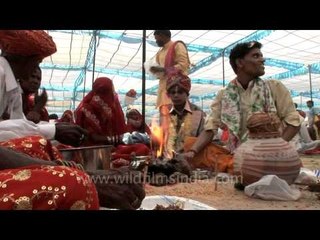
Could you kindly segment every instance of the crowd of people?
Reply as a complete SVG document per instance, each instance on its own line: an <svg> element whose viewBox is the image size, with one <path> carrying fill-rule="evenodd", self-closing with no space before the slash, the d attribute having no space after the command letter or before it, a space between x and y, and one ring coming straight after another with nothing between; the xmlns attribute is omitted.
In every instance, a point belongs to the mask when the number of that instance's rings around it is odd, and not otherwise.
<svg viewBox="0 0 320 240"><path fill-rule="evenodd" d="M69 122L49 122L43 123L39 122L42 110L47 100L47 96L45 91L39 96L35 95L33 107L26 109L22 100L29 101L29 95L37 91L41 80L39 73L39 65L42 59L56 52L56 46L52 39L45 31L37 30L0 30L0 47L1 51L0 62L0 114L1 118L0 125L0 183L1 187L0 204L0 209L40 209L44 210L55 209L98 209L102 207L107 207L125 209L138 209L145 195L141 182L123 181L119 183L115 179L127 175L132 175L136 173L128 169L110 170L91 172L85 172L81 166L61 160L59 152L51 145L50 140L54 139L64 144L78 147L88 140L88 131L80 126ZM34 81L35 83L25 84L34 88L22 90L23 81ZM101 179L108 179L108 181L101 181ZM26 107L30 102L25 102ZM23 112L25 108L27 112Z"/></svg>
<svg viewBox="0 0 320 240"><path fill-rule="evenodd" d="M141 178L141 173L134 171L127 166L133 154L147 155L151 153L151 130L138 110L130 106L124 114L112 80L106 77L98 77L94 82L91 90L82 100L75 111L66 110L60 119L56 114L49 114L45 107L48 100L46 89L39 93L41 83L40 61L56 52L56 46L52 39L46 32L39 30L0 30L0 114L1 118L0 127L0 209L98 209L102 207L125 209L138 209L146 194L141 181L115 181L120 177ZM253 114L261 112L277 116L281 121L281 136L285 141L299 143L296 147L299 152L320 147L317 113L312 101L307 102L310 111L306 114L297 110L287 89L280 81L260 79L265 73L261 42L253 41L236 44L230 53L230 64L236 76L226 87L220 90L212 103L210 112L207 116L201 108L190 102L189 95L192 86L188 74L190 62L186 45L181 41L172 41L170 30L154 30L154 36L160 49L156 55L156 65L150 67L149 71L159 78L157 105L164 140L163 155L164 159L179 159L187 162L191 169L201 168L210 170L218 168L219 172L233 173L233 154L242 143L246 142L248 137L247 120ZM60 151L51 143L51 139L70 147L108 145L114 145L114 157L127 160L120 168L87 172L80 164L64 161ZM223 131L223 138L217 145L213 140L219 131ZM131 138L126 143L123 138L127 132ZM109 181L94 181L106 177ZM308 121L303 121L307 115Z"/></svg>

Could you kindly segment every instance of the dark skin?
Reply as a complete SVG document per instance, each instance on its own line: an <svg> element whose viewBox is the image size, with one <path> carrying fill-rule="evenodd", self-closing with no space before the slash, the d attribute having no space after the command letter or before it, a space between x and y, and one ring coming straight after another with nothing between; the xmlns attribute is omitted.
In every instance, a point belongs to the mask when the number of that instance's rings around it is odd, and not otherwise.
<svg viewBox="0 0 320 240"><path fill-rule="evenodd" d="M103 144L116 145L122 143L122 135L118 135L110 136L101 135L93 133L90 136L90 137L95 143L99 144Z"/></svg>
<svg viewBox="0 0 320 240"><path fill-rule="evenodd" d="M41 115L41 111L45 106L47 102L48 98L46 90L43 88L42 94L38 95L38 91L40 87L41 83L41 71L40 67L36 67L29 78L27 79L21 79L20 81L20 85L23 90L23 95L35 94L35 105L32 111L28 112L26 116L27 119L34 122L35 123L39 123L40 121ZM27 104L23 98L23 105Z"/></svg>
<svg viewBox="0 0 320 240"><path fill-rule="evenodd" d="M39 64L40 60L34 57L19 56L15 55L11 55L4 53L3 54L9 63L12 70L16 79L29 79L35 71L36 69L40 69ZM87 131L76 125L67 123L58 123L54 126L56 127L55 139L64 144L75 146L80 146L85 140L88 135ZM41 94L39 101L41 106L47 99L46 93ZM4 117L10 117L8 116L2 116ZM7 119L9 118L2 118Z"/></svg>
<svg viewBox="0 0 320 240"><path fill-rule="evenodd" d="M88 172L94 182L97 189L100 202L101 206L111 208L123 209L127 209L131 210L139 208L145 196L145 192L142 183L142 177L141 172L129 170L129 167L122 167L118 169L101 170L97 170L94 172ZM102 180L104 179L108 179L108 182ZM123 180L122 184L117 182Z"/></svg>
<svg viewBox="0 0 320 240"><path fill-rule="evenodd" d="M77 125L71 123L61 122L60 122L55 124L56 128L56 132L54 138L55 139L61 143L77 147L81 145L87 138L88 134L87 130L84 129Z"/></svg>
<svg viewBox="0 0 320 240"><path fill-rule="evenodd" d="M141 172L132 171L125 167L124 168L109 170L99 170L92 172L87 172L91 178L95 185L98 193L100 206L110 208L133 210L139 208L145 196L145 192L142 186L141 176ZM10 149L4 147L0 147L0 170L11 169L30 166L33 165L43 165L58 166L55 162L33 158L25 154L16 152ZM129 181L115 182L120 178L127 179ZM102 182L98 180L102 178Z"/></svg>
<svg viewBox="0 0 320 240"><path fill-rule="evenodd" d="M256 78L261 76L265 74L265 69L264 64L265 60L261 51L259 48L254 48L242 58L236 59L236 64L237 68L236 71L237 79L245 90L247 88L250 82ZM210 130L202 131L200 135L195 143L191 149L195 151L191 151L184 153L185 159L191 159L195 156L195 152L199 152L210 142L214 135L214 132ZM301 127L296 127L288 124L284 130L282 134L282 138L286 141L290 141L297 133Z"/></svg>
<svg viewBox="0 0 320 240"><path fill-rule="evenodd" d="M154 34L155 39L157 44L159 47L163 47L165 44L171 40L171 38L165 35L161 34Z"/></svg>
<svg viewBox="0 0 320 240"><path fill-rule="evenodd" d="M177 85L173 86L167 91L167 92L173 104L175 109L179 111L182 111L184 108L186 104L187 99L189 94L182 88Z"/></svg>
<svg viewBox="0 0 320 240"><path fill-rule="evenodd" d="M155 34L154 36L156 40L157 45L160 47L162 47L172 39L170 38L169 37L162 34ZM150 70L153 74L160 73L165 73L165 69L163 67L157 66L152 66L151 68L150 66Z"/></svg>

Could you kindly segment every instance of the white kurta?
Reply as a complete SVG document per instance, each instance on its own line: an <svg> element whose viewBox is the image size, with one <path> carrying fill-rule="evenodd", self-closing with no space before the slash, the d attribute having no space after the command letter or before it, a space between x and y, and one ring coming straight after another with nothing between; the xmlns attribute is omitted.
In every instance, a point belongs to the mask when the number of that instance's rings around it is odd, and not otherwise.
<svg viewBox="0 0 320 240"><path fill-rule="evenodd" d="M33 135L40 135L48 139L53 139L55 134L55 125L51 123L36 124L32 122L27 120L23 112L22 107L22 99L21 94L22 90L15 78L11 68L8 62L4 57L0 57L0 141L8 140L17 137L21 137ZM1 117L6 110L10 115L10 120L2 120Z"/></svg>

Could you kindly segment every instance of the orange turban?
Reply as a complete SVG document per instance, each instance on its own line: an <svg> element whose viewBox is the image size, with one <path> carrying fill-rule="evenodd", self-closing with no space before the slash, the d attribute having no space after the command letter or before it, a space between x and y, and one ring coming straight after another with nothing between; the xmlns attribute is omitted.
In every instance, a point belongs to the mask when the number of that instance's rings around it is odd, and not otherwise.
<svg viewBox="0 0 320 240"><path fill-rule="evenodd" d="M166 86L167 91L172 87L177 85L178 86L182 88L183 88L188 94L191 88L191 82L190 78L186 75L185 75L180 71L178 71L174 70L176 71L171 71L167 73L167 88Z"/></svg>
<svg viewBox="0 0 320 240"><path fill-rule="evenodd" d="M51 36L46 33L45 31L41 30L0 30L0 48L4 52L8 54L23 56L34 56L40 60L46 57L51 55L57 51L56 46Z"/></svg>

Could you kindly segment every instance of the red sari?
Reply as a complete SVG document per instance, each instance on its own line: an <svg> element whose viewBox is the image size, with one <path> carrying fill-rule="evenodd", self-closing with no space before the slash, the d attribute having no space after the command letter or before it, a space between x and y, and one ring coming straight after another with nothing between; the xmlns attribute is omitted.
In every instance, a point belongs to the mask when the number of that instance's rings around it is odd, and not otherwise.
<svg viewBox="0 0 320 240"><path fill-rule="evenodd" d="M51 142L47 140L41 136L27 136L29 137L25 137L12 139L8 141L2 141L0 142L0 146L6 147L15 150L15 151L24 153L32 157L40 159L49 161L52 160L62 160L62 156L61 154L56 147L52 146Z"/></svg>
<svg viewBox="0 0 320 240"><path fill-rule="evenodd" d="M96 189L89 176L85 173L79 170L62 166L35 165L21 168L0 170L0 186L1 190L0 195L0 210L54 210L58 209L63 210L69 209L80 210L99 210L99 202Z"/></svg>
<svg viewBox="0 0 320 240"><path fill-rule="evenodd" d="M57 120L57 122L66 122L75 124L74 118L73 116L73 112L71 110L68 110L64 111L64 112L60 119Z"/></svg>
<svg viewBox="0 0 320 240"><path fill-rule="evenodd" d="M23 209L45 210L62 209L91 209L89 210L99 209L99 201L96 189L89 176L84 172L77 169L60 166L35 165L13 169L0 170L0 210ZM48 141L40 136L30 136L11 140L4 142L0 142L0 145L28 155L35 158L49 161L62 159L60 152Z"/></svg>
<svg viewBox="0 0 320 240"><path fill-rule="evenodd" d="M100 77L95 80L92 91L87 94L79 105L75 111L76 123L77 124L85 129L89 131L89 136L88 145L95 145L97 144L90 139L90 135L94 134L111 137L120 135L126 132L126 127L124 115L117 95L114 89L112 81L108 78L104 77Z"/></svg>

